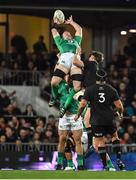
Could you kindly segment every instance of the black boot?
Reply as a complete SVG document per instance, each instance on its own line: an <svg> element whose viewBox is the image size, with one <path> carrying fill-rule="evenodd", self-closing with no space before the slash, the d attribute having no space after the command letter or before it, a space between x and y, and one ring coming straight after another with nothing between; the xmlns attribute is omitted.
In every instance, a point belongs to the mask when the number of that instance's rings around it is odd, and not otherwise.
<svg viewBox="0 0 136 180"><path fill-rule="evenodd" d="M125 170L125 166L123 162L121 160L117 160L117 164L119 169L121 170Z"/></svg>
<svg viewBox="0 0 136 180"><path fill-rule="evenodd" d="M79 170L85 170L84 166L82 165L81 165L76 168Z"/></svg>
<svg viewBox="0 0 136 180"><path fill-rule="evenodd" d="M63 170L63 166L59 164L57 164L56 169L57 170Z"/></svg>

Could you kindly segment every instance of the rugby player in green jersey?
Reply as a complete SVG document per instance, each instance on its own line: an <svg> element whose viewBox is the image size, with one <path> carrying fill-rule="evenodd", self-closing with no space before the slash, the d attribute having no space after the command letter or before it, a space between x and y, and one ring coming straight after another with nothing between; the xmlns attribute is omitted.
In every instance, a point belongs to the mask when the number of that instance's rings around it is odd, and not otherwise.
<svg viewBox="0 0 136 180"><path fill-rule="evenodd" d="M63 157L65 149L65 145L68 133L70 130L72 131L75 142L77 155L78 168L79 170L83 170L84 169L83 164L83 151L85 152L87 149L87 142L89 141L87 137L87 133L85 127L81 118L77 124L74 120L75 115L77 112L79 105L80 97L83 96L83 92L82 94L78 94L77 92L78 96L75 95L70 107L69 107L67 111L63 117L59 119L59 135L58 154L58 160L57 169L62 169L63 167ZM60 109L62 108L64 104L69 92L71 89L65 81L61 81L58 92L59 94ZM114 169L114 167L107 153L107 163L110 169ZM69 157L68 161L68 166L67 170L73 169L73 165L72 158L70 159ZM71 150L70 147L66 147L67 150L70 155ZM94 147L97 151L97 145L94 140ZM85 113L86 112L82 113L85 114ZM82 146L83 143L83 148ZM70 158L71 156L69 155Z"/></svg>
<svg viewBox="0 0 136 180"><path fill-rule="evenodd" d="M74 121L75 113L76 115L79 106L79 102L77 100L73 100L71 104L68 108L64 116L62 116L64 117L59 119L59 128L58 126L59 132L59 136L58 153L58 160L57 169L62 169L63 167L63 157L65 148L65 144L68 133L71 130L73 134L73 137L75 141L75 147L77 155L77 161L78 165L77 169L79 170L83 170L84 169L83 164L83 149L81 140L83 129L82 117L78 122L76 122ZM73 90L63 81L62 80L59 86L58 94L60 105L60 109L63 107L68 96L70 91Z"/></svg>
<svg viewBox="0 0 136 180"><path fill-rule="evenodd" d="M62 117L69 106L72 100L75 93L80 90L81 86L82 76L82 72L81 68L76 67L72 62L75 57L77 50L77 48L81 45L82 37L82 30L81 26L74 21L73 20L71 15L70 18L64 23L70 25L74 28L76 32L74 37L71 36L70 32L69 32L66 30L63 31L62 35L59 34L58 27L59 25L57 20L55 18L54 20L54 24L55 24L52 29L52 34L56 45L60 52L60 56L51 81L51 89L52 99L49 103L50 106L54 104L58 95L58 86L62 79L64 79L65 75L69 73L70 73L71 76L73 81L73 87L68 95L64 105L60 112L60 116Z"/></svg>

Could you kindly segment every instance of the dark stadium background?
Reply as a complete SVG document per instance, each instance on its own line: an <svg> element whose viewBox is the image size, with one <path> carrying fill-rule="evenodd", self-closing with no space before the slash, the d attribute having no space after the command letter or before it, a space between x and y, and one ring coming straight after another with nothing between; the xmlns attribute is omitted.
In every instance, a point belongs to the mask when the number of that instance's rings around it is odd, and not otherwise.
<svg viewBox="0 0 136 180"><path fill-rule="evenodd" d="M37 67L36 73L29 69L20 67L18 75L14 74L15 70L12 65L16 62L16 58L11 57L10 47L9 20L10 15L24 15L36 17L49 18L49 29L52 23L51 20L53 13L56 9L61 9L65 14L67 18L72 14L75 20L84 27L91 30L92 41L90 41L90 49L98 49L104 52L105 56L105 66L109 74L110 83L118 89L126 109L124 116L125 116L122 122L118 122L118 128L122 143L123 157L128 170L136 170L136 93L136 37L135 33L130 33L129 30L132 29L136 30L136 0L70 0L66 1L60 0L48 1L50 0L16 1L11 0L9 1L0 0L0 13L4 13L5 17L5 21L4 22L0 20L0 27L5 27L4 39L5 47L4 52L1 52L0 57L0 62L4 61L8 69L13 76L0 79L0 90L6 89L8 95L13 93L11 100L13 101L15 95L18 99L24 96L18 97L18 91L21 91L16 86L33 88L31 90L33 98L35 98L35 92L33 87L39 88L39 82L41 77L45 76L48 85L42 89L40 86L40 94L42 99L47 102L49 98L50 89L49 85L50 75L47 71L52 71L54 64L52 60L55 55L51 52L52 48L52 40L51 36L49 37L48 52L48 58L45 54L47 62L45 70L39 60L38 63L33 65ZM52 131L52 145L47 137L46 141L42 138L43 145L36 146L34 145L23 144L23 140L20 146L17 146L17 140L20 140L17 133L13 141L9 140L0 143L0 152L1 150L0 165L1 168L30 169L45 169L54 168L56 161L52 162L56 152L56 147L58 139L57 136L57 123L58 117L53 117L54 125L49 122L50 117L48 115L53 112L47 113L47 116L36 113L33 117L26 116L23 111L20 115L9 113L0 116L4 118L4 122L1 120L0 136L4 135L5 131L1 133L2 126L9 126L8 122L12 121L13 116L17 116L17 122L23 122L19 119L25 118L27 128L32 136L36 128L37 128L36 119L41 118L44 123L44 131ZM97 169L101 168L101 164L97 155L92 154L86 161L86 167L93 169ZM116 37L120 38L122 43L124 43L123 37L119 34L123 29L128 33L129 41L125 40L127 44L121 45L126 48L120 52L119 47L114 47L115 43L113 43ZM114 161L114 156L112 153L111 146L108 144L108 151L111 152L113 161ZM96 163L90 164L90 158ZM24 57L22 65L24 66L24 60L27 64L25 57ZM32 59L32 54L30 54L28 60ZM33 132L29 126L35 127ZM23 106L25 108L27 103L23 102ZM24 143L29 143L29 137ZM83 57L88 57L84 52ZM119 50L115 54L115 49ZM13 86L9 90L8 86ZM30 137L32 142L34 137ZM41 34L37 34L37 38ZM22 112L22 107L19 107ZM19 131L14 129L14 132ZM126 87L124 89L124 83ZM35 108L35 102L33 105Z"/></svg>

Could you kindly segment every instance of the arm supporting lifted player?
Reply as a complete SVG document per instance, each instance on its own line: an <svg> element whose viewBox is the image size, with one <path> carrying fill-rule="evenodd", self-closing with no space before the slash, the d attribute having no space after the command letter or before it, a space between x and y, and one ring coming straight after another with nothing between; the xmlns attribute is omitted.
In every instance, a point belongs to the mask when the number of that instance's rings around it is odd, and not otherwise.
<svg viewBox="0 0 136 180"><path fill-rule="evenodd" d="M84 67L84 62L80 59L81 53L81 47L79 46L76 51L76 53L73 60L73 64L77 67L83 69Z"/></svg>
<svg viewBox="0 0 136 180"><path fill-rule="evenodd" d="M123 113L124 109L121 101L120 99L116 101L114 101L114 104L117 110L116 114L117 114L120 119L123 118ZM84 109L87 104L88 101L86 99L82 99L80 103L80 106L77 114L74 119L76 122L78 119L81 115Z"/></svg>

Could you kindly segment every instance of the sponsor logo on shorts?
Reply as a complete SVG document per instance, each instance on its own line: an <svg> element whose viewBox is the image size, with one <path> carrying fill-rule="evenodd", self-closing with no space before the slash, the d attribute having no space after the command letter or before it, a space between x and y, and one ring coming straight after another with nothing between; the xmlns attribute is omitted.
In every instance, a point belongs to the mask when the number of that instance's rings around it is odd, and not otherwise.
<svg viewBox="0 0 136 180"><path fill-rule="evenodd" d="M95 133L95 136L99 136L97 137L102 136L104 135L101 133Z"/></svg>
<svg viewBox="0 0 136 180"><path fill-rule="evenodd" d="M63 61L62 59L61 63L65 63L64 59Z"/></svg>

